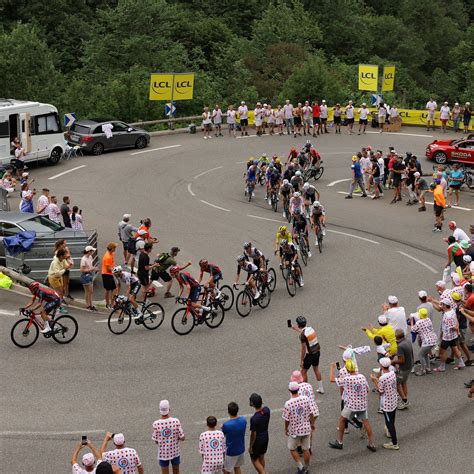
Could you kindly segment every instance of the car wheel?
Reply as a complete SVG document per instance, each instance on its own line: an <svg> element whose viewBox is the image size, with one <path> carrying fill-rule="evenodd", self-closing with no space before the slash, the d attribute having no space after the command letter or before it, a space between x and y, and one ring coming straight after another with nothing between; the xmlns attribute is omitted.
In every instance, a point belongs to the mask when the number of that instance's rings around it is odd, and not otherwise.
<svg viewBox="0 0 474 474"><path fill-rule="evenodd" d="M140 149L145 148L147 145L147 141L145 137L144 136L140 136L136 141L135 144L135 148Z"/></svg>
<svg viewBox="0 0 474 474"><path fill-rule="evenodd" d="M93 155L101 155L104 151L104 145L101 143L97 143L95 144L94 144L91 150L91 151Z"/></svg>
<svg viewBox="0 0 474 474"><path fill-rule="evenodd" d="M447 161L447 156L444 152L440 151L437 151L433 156L434 161L438 164L446 164L448 160Z"/></svg>
<svg viewBox="0 0 474 474"><path fill-rule="evenodd" d="M47 160L48 163L52 165L56 165L60 160L63 152L61 148L57 147L53 149L50 156Z"/></svg>

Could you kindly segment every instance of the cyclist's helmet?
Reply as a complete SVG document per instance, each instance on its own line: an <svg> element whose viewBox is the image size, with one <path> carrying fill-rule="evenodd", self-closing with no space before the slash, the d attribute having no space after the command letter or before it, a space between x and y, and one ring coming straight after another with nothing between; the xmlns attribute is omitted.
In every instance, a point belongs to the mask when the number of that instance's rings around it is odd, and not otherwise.
<svg viewBox="0 0 474 474"><path fill-rule="evenodd" d="M306 318L303 316L301 315L297 317L296 320L297 325L302 328L306 326L307 322Z"/></svg>
<svg viewBox="0 0 474 474"><path fill-rule="evenodd" d="M310 149L312 146L310 140L307 140L305 146L306 149Z"/></svg>
<svg viewBox="0 0 474 474"><path fill-rule="evenodd" d="M199 265L202 269L203 268L207 267L208 263L208 260L206 259L202 259L199 261Z"/></svg>
<svg viewBox="0 0 474 474"><path fill-rule="evenodd" d="M310 184L307 182L305 183L304 184L303 189L306 190L309 188Z"/></svg>
<svg viewBox="0 0 474 474"><path fill-rule="evenodd" d="M321 205L322 204L318 201L316 201L313 203L313 207L320 207Z"/></svg>
<svg viewBox="0 0 474 474"><path fill-rule="evenodd" d="M177 265L175 265L170 268L170 273L171 275L175 275L179 273L180 269L181 268Z"/></svg>
<svg viewBox="0 0 474 474"><path fill-rule="evenodd" d="M262 153L261 157L262 155L262 158L266 158L267 156L267 154L266 153Z"/></svg>
<svg viewBox="0 0 474 474"><path fill-rule="evenodd" d="M283 225L279 227L279 232L282 233L286 232L287 231L287 227L284 225Z"/></svg>
<svg viewBox="0 0 474 474"><path fill-rule="evenodd" d="M280 241L280 245L283 246L287 245L288 241L287 239L281 239Z"/></svg>
<svg viewBox="0 0 474 474"><path fill-rule="evenodd" d="M237 262L240 263L246 260L246 257L243 255L239 255L237 258Z"/></svg>
<svg viewBox="0 0 474 474"><path fill-rule="evenodd" d="M39 282L34 281L28 287L31 293L35 293L39 290L40 286Z"/></svg>
<svg viewBox="0 0 474 474"><path fill-rule="evenodd" d="M117 274L121 272L122 272L122 267L120 266L116 266L112 269L112 273L115 274Z"/></svg>
<svg viewBox="0 0 474 474"><path fill-rule="evenodd" d="M244 242L243 248L246 249L251 248L252 244L249 242Z"/></svg>
<svg viewBox="0 0 474 474"><path fill-rule="evenodd" d="M278 156L276 155L274 156L275 160L275 163L280 164L280 160Z"/></svg>
<svg viewBox="0 0 474 474"><path fill-rule="evenodd" d="M258 160L254 160L253 163L255 165L259 164L258 163Z"/></svg>
<svg viewBox="0 0 474 474"><path fill-rule="evenodd" d="M283 185L288 185L289 184L289 180L288 179L284 179L283 181Z"/></svg>
<svg viewBox="0 0 474 474"><path fill-rule="evenodd" d="M273 163L270 163L268 166L268 167L271 171L274 167Z"/></svg>
<svg viewBox="0 0 474 474"><path fill-rule="evenodd" d="M294 194L294 198L295 197L297 198L301 196L301 193L299 192L295 192Z"/></svg>
<svg viewBox="0 0 474 474"><path fill-rule="evenodd" d="M296 171L295 176L300 177L301 175L301 171L297 170L299 171Z"/></svg>
<svg viewBox="0 0 474 474"><path fill-rule="evenodd" d="M290 151L293 153L297 151L296 150L293 146Z"/></svg>

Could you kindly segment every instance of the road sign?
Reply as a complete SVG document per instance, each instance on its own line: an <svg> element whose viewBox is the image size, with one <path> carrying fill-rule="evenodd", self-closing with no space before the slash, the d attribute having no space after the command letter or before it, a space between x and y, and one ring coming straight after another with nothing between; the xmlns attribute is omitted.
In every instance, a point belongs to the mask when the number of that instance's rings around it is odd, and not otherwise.
<svg viewBox="0 0 474 474"><path fill-rule="evenodd" d="M169 117L174 117L176 114L176 106L175 102L171 103L166 103L165 106L165 115Z"/></svg>
<svg viewBox="0 0 474 474"><path fill-rule="evenodd" d="M70 127L76 120L76 114L74 113L66 113L64 116L64 126L66 127Z"/></svg>
<svg viewBox="0 0 474 474"><path fill-rule="evenodd" d="M372 101L372 105L379 105L384 99L384 95L382 94L372 94L371 97Z"/></svg>

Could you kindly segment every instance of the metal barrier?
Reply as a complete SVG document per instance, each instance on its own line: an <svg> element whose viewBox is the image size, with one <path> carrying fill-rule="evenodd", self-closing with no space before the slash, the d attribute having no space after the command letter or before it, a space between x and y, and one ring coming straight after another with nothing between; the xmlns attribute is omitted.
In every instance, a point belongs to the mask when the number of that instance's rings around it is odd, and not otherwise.
<svg viewBox="0 0 474 474"><path fill-rule="evenodd" d="M0 210L5 211L10 211L10 207L8 199L8 193L6 189L2 187L0 187Z"/></svg>
<svg viewBox="0 0 474 474"><path fill-rule="evenodd" d="M197 115L195 116L182 117L163 119L148 121L142 121L131 123L130 125L139 127L143 127L149 125L154 125L163 123L164 124L168 124L168 127L172 130L174 123L185 122L192 122L198 120L202 120L202 115Z"/></svg>

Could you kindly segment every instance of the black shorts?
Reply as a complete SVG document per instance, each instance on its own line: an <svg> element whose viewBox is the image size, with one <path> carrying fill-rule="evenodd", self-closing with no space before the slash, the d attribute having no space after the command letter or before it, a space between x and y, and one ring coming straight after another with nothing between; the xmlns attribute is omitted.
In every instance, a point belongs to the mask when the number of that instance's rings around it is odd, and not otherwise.
<svg viewBox="0 0 474 474"><path fill-rule="evenodd" d="M360 125L367 125L368 121L367 119L360 119L359 122Z"/></svg>
<svg viewBox="0 0 474 474"><path fill-rule="evenodd" d="M320 117L313 117L313 124L320 124Z"/></svg>
<svg viewBox="0 0 474 474"><path fill-rule="evenodd" d="M169 282L173 279L172 278L167 271L159 271L157 275L157 279L159 278L165 282Z"/></svg>
<svg viewBox="0 0 474 474"><path fill-rule="evenodd" d="M319 367L320 351L317 352L312 354L308 352L305 356L303 363L303 369L308 370L311 366L315 367Z"/></svg>
<svg viewBox="0 0 474 474"><path fill-rule="evenodd" d="M440 346L442 349L447 350L448 348L457 346L459 341L459 337L449 341L442 340Z"/></svg>
<svg viewBox="0 0 474 474"><path fill-rule="evenodd" d="M16 169L24 170L25 165L24 161L16 159L14 161L14 165Z"/></svg>
<svg viewBox="0 0 474 474"><path fill-rule="evenodd" d="M399 175L394 175L392 184L393 184L394 187L399 187L401 184L401 177L400 179Z"/></svg>
<svg viewBox="0 0 474 474"><path fill-rule="evenodd" d="M315 202L316 198L316 193L313 194L309 194L311 195L306 194L306 199L311 202L312 205Z"/></svg>
<svg viewBox="0 0 474 474"><path fill-rule="evenodd" d="M449 188L453 190L460 190L461 186L461 184L457 184L455 185L450 185Z"/></svg>
<svg viewBox="0 0 474 474"><path fill-rule="evenodd" d="M240 119L240 125L243 126L248 126L248 119Z"/></svg>
<svg viewBox="0 0 474 474"><path fill-rule="evenodd" d="M265 454L266 454L268 446L268 440L264 441L259 441L261 440L256 439L253 445L252 450L252 454L250 455L251 459L256 459Z"/></svg>
<svg viewBox="0 0 474 474"><path fill-rule="evenodd" d="M102 274L102 276L103 286L105 290L112 291L116 289L117 288L115 280L112 274Z"/></svg>
<svg viewBox="0 0 474 474"><path fill-rule="evenodd" d="M434 210L435 214L436 217L440 217L442 214L444 209L443 206L438 206L435 202L434 206Z"/></svg>
<svg viewBox="0 0 474 474"><path fill-rule="evenodd" d="M353 124L354 122L354 118L347 118L347 124Z"/></svg>
<svg viewBox="0 0 474 474"><path fill-rule="evenodd" d="M301 122L301 117L297 116L295 116L294 119L294 125L301 125L302 121Z"/></svg>
<svg viewBox="0 0 474 474"><path fill-rule="evenodd" d="M327 122L327 118L321 118L321 123L325 124Z"/></svg>
<svg viewBox="0 0 474 474"><path fill-rule="evenodd" d="M223 279L223 276L221 272L217 273L216 272L213 276L213 283L215 283L215 284L219 282L219 281Z"/></svg>
<svg viewBox="0 0 474 474"><path fill-rule="evenodd" d="M47 302L43 307L46 313L49 314L55 309L59 307L61 302L61 301L59 298L52 301Z"/></svg>
<svg viewBox="0 0 474 474"><path fill-rule="evenodd" d="M141 288L141 284L139 282L135 282L137 283L132 284L130 290L130 294L136 297L138 294Z"/></svg>
<svg viewBox="0 0 474 474"><path fill-rule="evenodd" d="M126 242L122 241L123 249L124 251L128 251L127 246L128 248L128 242Z"/></svg>
<svg viewBox="0 0 474 474"><path fill-rule="evenodd" d="M144 273L138 273L137 276L139 278L140 284L146 286L149 284L150 280L150 278L148 272Z"/></svg>
<svg viewBox="0 0 474 474"><path fill-rule="evenodd" d="M334 116L334 124L341 124L341 117L339 116Z"/></svg>

